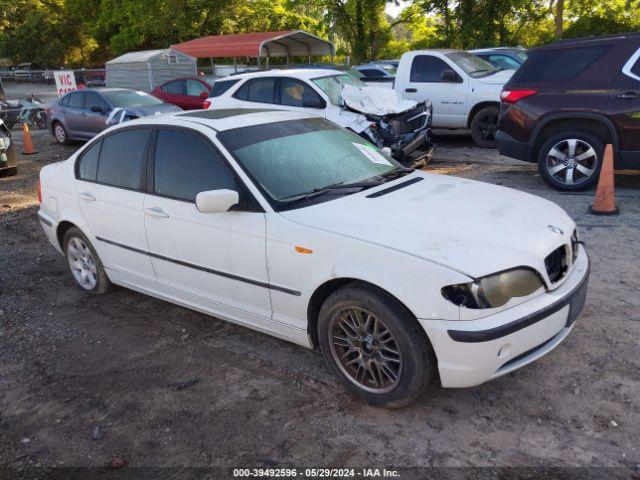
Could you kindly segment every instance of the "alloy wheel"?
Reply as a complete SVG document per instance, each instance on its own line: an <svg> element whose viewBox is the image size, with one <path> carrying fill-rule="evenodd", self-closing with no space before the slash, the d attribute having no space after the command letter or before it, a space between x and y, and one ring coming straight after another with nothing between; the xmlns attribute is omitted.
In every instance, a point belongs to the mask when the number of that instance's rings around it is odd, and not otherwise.
<svg viewBox="0 0 640 480"><path fill-rule="evenodd" d="M67 258L72 274L79 285L86 290L93 290L97 284L97 270L95 261L90 250L84 241L77 237L72 237L67 244Z"/></svg>
<svg viewBox="0 0 640 480"><path fill-rule="evenodd" d="M589 180L595 172L598 164L598 156L596 151L589 143L584 140L578 139L566 139L557 143L547 152L546 167L549 174L555 180L566 185L578 185Z"/></svg>
<svg viewBox="0 0 640 480"><path fill-rule="evenodd" d="M494 141L496 136L498 121L498 114L491 111L484 114L478 121L478 127L480 135L486 140Z"/></svg>
<svg viewBox="0 0 640 480"><path fill-rule="evenodd" d="M63 126L57 123L54 129L54 134L57 141L62 144L65 142L66 138L66 133Z"/></svg>
<svg viewBox="0 0 640 480"><path fill-rule="evenodd" d="M331 321L329 330L331 337L330 345L333 358L342 373L353 383L363 390L374 393L385 393L394 389L399 383L403 365L402 356L397 342L393 334L383 321L371 312L358 307L348 307L341 310L334 315Z"/></svg>

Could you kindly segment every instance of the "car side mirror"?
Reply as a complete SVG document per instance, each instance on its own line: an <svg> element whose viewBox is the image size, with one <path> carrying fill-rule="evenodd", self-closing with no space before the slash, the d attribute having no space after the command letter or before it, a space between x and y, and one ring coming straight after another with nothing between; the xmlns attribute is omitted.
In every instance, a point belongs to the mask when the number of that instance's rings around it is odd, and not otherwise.
<svg viewBox="0 0 640 480"><path fill-rule="evenodd" d="M203 100L206 100L209 96L209 92L205 91L204 91L200 93L199 98Z"/></svg>
<svg viewBox="0 0 640 480"><path fill-rule="evenodd" d="M196 208L202 213L220 213L227 212L233 206L239 203L239 193L235 191L226 189L221 189L219 190L211 190L198 193L196 197Z"/></svg>
<svg viewBox="0 0 640 480"><path fill-rule="evenodd" d="M450 69L446 69L441 72L441 80L445 82L453 83L458 82L458 76L454 70Z"/></svg>
<svg viewBox="0 0 640 480"><path fill-rule="evenodd" d="M104 114L105 112L104 108L99 106L92 106L91 108L91 112L97 113Z"/></svg>

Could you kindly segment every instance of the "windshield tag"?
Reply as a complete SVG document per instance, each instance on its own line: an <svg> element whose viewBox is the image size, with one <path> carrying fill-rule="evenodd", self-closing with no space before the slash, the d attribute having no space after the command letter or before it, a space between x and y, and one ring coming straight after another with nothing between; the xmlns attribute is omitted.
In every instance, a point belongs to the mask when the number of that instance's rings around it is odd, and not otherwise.
<svg viewBox="0 0 640 480"><path fill-rule="evenodd" d="M392 166L392 164L382 155L373 147L366 145L353 142L351 143L373 163Z"/></svg>

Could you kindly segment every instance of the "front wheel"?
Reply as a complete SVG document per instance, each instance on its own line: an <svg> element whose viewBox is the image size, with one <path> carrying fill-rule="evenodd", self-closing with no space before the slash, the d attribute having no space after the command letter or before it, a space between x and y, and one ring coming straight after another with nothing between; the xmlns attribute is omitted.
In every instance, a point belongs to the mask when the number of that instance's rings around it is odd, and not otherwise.
<svg viewBox="0 0 640 480"><path fill-rule="evenodd" d="M70 141L66 130L62 123L56 121L53 125L53 132L54 136L59 144L64 145L69 145Z"/></svg>
<svg viewBox="0 0 640 480"><path fill-rule="evenodd" d="M602 163L602 159L604 151L604 143L596 136L588 132L569 131L551 137L543 144L538 154L538 169L544 181L553 188L562 191L576 191L583 190L593 187L597 182Z"/></svg>
<svg viewBox="0 0 640 480"><path fill-rule="evenodd" d="M373 405L391 408L399 408L412 402L424 391L434 378L436 370L436 360L426 335L417 323L395 299L368 285L353 283L338 290L329 296L322 306L319 317L318 330L321 350L325 359L337 376L350 391Z"/></svg>
<svg viewBox="0 0 640 480"><path fill-rule="evenodd" d="M470 126L472 138L477 145L483 148L496 148L496 136L499 114L499 107L492 105L483 108L476 113L471 122Z"/></svg>

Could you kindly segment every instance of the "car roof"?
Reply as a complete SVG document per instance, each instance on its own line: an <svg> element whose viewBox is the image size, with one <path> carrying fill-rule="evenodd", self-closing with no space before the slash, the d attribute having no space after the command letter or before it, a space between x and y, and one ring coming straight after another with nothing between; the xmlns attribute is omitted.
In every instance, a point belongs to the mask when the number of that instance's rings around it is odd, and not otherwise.
<svg viewBox="0 0 640 480"><path fill-rule="evenodd" d="M276 76L274 77L286 76L306 79L310 79L334 75L341 75L348 72L338 70L319 68L298 68L294 69L277 69L255 72L250 72L234 75L219 80L234 79L239 79L259 77L269 77Z"/></svg>
<svg viewBox="0 0 640 480"><path fill-rule="evenodd" d="M414 50L406 53L439 53L443 54L452 53L459 53L457 52L467 53L463 50L455 49L439 48L436 48L432 49L426 49Z"/></svg>
<svg viewBox="0 0 640 480"><path fill-rule="evenodd" d="M479 49L469 50L470 53L485 53L501 51L504 52L516 52L525 51L527 50L521 47L494 47L492 48L483 48Z"/></svg>
<svg viewBox="0 0 640 480"><path fill-rule="evenodd" d="M194 110L178 112L164 115L143 117L123 123L122 125L169 125L184 126L203 125L218 131L222 131L262 124L319 117L311 113L263 108L233 108L229 109Z"/></svg>
<svg viewBox="0 0 640 480"><path fill-rule="evenodd" d="M595 36L572 39L560 40L550 44L533 49L536 51L543 50L550 50L564 48L574 46L605 45L620 42L640 42L640 33L624 33L611 35Z"/></svg>

